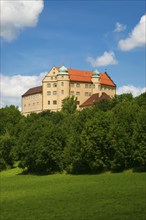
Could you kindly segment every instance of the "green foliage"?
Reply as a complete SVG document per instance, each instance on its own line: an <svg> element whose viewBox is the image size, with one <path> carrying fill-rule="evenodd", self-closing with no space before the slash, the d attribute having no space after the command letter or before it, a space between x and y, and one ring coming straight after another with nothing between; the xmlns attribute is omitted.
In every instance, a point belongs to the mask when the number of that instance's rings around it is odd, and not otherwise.
<svg viewBox="0 0 146 220"><path fill-rule="evenodd" d="M17 108L13 106L0 109L0 170L2 170L14 166L14 162L18 161L20 167L32 173L39 173L41 174L61 172L65 171L72 174L99 173L106 171L119 172L129 169L133 169L135 171L146 171L146 137L145 133L146 129L146 98L145 93L134 99L131 94L122 94L109 101L105 100L95 104L93 107L84 109L81 112L76 110L78 100L73 97L64 99L62 111L58 112L45 111L38 114L33 113L25 117L21 115Z"/></svg>
<svg viewBox="0 0 146 220"><path fill-rule="evenodd" d="M14 159L14 154L17 143L17 139L19 138L17 131L17 126L22 117L18 109L14 106L9 106L11 107L8 107L0 109L0 170L6 169L10 167L13 167Z"/></svg>
<svg viewBox="0 0 146 220"><path fill-rule="evenodd" d="M146 105L145 105L141 107L141 108L137 114L135 119L134 130L132 138L133 142L133 156L132 154L133 160L133 166L134 170L145 171L146 171Z"/></svg>
<svg viewBox="0 0 146 220"><path fill-rule="evenodd" d="M98 101L94 103L94 108L99 109L102 111L106 111L105 112L111 109L112 108L112 104L111 100L108 100L104 99L99 101Z"/></svg>
<svg viewBox="0 0 146 220"><path fill-rule="evenodd" d="M19 158L20 160L19 166L23 168L27 168L28 172L41 173L48 173L61 172L63 169L63 147L64 143L62 130L57 126L53 125L50 121L46 120L46 118L41 118L37 115L38 118L32 123L30 123L31 119L31 116L29 116L29 120L27 125L26 123L25 131L22 131L20 138L18 151L20 152Z"/></svg>
<svg viewBox="0 0 146 220"><path fill-rule="evenodd" d="M77 105L77 98L73 96L72 97L68 97L63 100L62 109L63 112L68 114L72 114L76 111Z"/></svg>

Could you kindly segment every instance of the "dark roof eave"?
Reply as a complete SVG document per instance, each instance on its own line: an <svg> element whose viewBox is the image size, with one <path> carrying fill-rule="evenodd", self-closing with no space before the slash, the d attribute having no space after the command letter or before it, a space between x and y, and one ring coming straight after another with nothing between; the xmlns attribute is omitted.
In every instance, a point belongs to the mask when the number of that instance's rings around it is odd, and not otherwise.
<svg viewBox="0 0 146 220"><path fill-rule="evenodd" d="M28 96L36 94L42 94L42 92L34 92L36 93L24 94L23 93L22 97Z"/></svg>
<svg viewBox="0 0 146 220"><path fill-rule="evenodd" d="M107 84L103 83L99 83L102 85L111 86L112 87L116 87L116 84L112 85Z"/></svg>

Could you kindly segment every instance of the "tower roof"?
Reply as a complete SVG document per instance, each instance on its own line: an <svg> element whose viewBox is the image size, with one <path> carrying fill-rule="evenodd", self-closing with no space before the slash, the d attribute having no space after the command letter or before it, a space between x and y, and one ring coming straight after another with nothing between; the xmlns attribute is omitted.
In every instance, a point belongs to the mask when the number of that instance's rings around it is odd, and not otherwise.
<svg viewBox="0 0 146 220"><path fill-rule="evenodd" d="M68 70L65 66L61 66L58 70L58 71L57 75L61 74L62 75L68 75Z"/></svg>
<svg viewBox="0 0 146 220"><path fill-rule="evenodd" d="M100 77L100 74L98 70L96 68L93 72L93 77L98 77L96 78Z"/></svg>

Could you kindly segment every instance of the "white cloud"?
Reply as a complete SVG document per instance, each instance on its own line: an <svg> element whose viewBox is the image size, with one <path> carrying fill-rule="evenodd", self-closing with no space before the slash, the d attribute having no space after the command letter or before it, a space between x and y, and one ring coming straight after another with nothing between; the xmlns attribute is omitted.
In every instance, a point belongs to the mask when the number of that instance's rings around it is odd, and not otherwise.
<svg viewBox="0 0 146 220"><path fill-rule="evenodd" d="M145 46L146 42L146 15L143 15L140 20L139 22L132 31L129 35L129 37L125 39L120 40L118 45L121 50L126 51L131 50L137 47Z"/></svg>
<svg viewBox="0 0 146 220"><path fill-rule="evenodd" d="M9 76L1 75L1 107L12 105L19 106L17 107L21 108L21 96L29 89L36 86L40 86L43 78L47 73L41 73L41 74L37 76L25 76L19 75Z"/></svg>
<svg viewBox="0 0 146 220"><path fill-rule="evenodd" d="M119 95L125 93L131 93L133 96L134 97L138 96L143 93L146 92L146 87L142 88L133 86L134 85L126 85L119 87L117 90L117 95Z"/></svg>
<svg viewBox="0 0 146 220"><path fill-rule="evenodd" d="M43 0L18 0L10 0L6 1L2 0L4 1L0 1L1 13L1 25L0 36L6 40L9 41L13 40L16 37L20 30L21 30L26 27L32 27L36 25L38 21L39 14L42 12L44 5Z"/></svg>
<svg viewBox="0 0 146 220"><path fill-rule="evenodd" d="M115 26L115 28L113 32L122 32L122 31L126 30L126 25L122 24L118 22L117 22Z"/></svg>
<svg viewBox="0 0 146 220"><path fill-rule="evenodd" d="M99 66L104 66L117 64L118 62L116 59L114 52L110 51L112 52L106 52L105 50L104 54L99 57L98 56L95 60L93 57L88 57L87 60L91 65L94 69L95 68Z"/></svg>

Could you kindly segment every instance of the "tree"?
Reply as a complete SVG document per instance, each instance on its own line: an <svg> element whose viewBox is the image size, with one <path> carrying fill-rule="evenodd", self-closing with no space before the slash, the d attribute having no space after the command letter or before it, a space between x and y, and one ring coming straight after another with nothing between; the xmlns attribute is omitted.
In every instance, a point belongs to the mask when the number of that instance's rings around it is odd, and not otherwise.
<svg viewBox="0 0 146 220"><path fill-rule="evenodd" d="M0 165L0 170L5 169L8 167L13 167L14 159L14 150L17 144L17 138L18 140L19 136L17 136L17 126L22 117L17 107L13 106L8 106L10 107L7 107L0 109L0 156L1 160Z"/></svg>
<svg viewBox="0 0 146 220"><path fill-rule="evenodd" d="M63 100L62 108L62 112L66 113L67 114L72 114L76 111L77 107L77 98L73 96L72 97L68 97Z"/></svg>
<svg viewBox="0 0 146 220"><path fill-rule="evenodd" d="M102 100L95 102L93 107L96 108L100 109L102 111L107 111L111 109L111 100L104 99Z"/></svg>
<svg viewBox="0 0 146 220"><path fill-rule="evenodd" d="M111 165L111 169L113 172L117 172L122 171L125 169L132 168L132 160L133 148L132 137L134 130L134 123L136 115L139 110L139 108L137 104L136 104L132 101L126 101L118 104L113 108L112 113L112 118L111 123L112 121L109 131L109 140L110 146L113 152L113 154L111 158L110 157Z"/></svg>
<svg viewBox="0 0 146 220"><path fill-rule="evenodd" d="M146 129L146 105L145 105L141 107L141 108L137 113L135 119L134 128L133 137L132 135L133 145L133 156L132 154L133 162L133 169L138 171L146 171L146 133L145 135Z"/></svg>
<svg viewBox="0 0 146 220"><path fill-rule="evenodd" d="M20 161L19 166L24 169L27 168L28 172L35 173L48 173L61 172L63 169L63 154L64 138L62 129L48 120L47 121L45 117L39 117L34 121L30 123L32 124L29 123L31 116L30 116L25 128L22 132L20 136L19 143L19 149L18 147Z"/></svg>
<svg viewBox="0 0 146 220"><path fill-rule="evenodd" d="M12 138L10 136L8 132L6 133L5 134L0 136L0 159L1 157L0 164L0 171L4 169L7 169L9 167L13 167L13 162L14 162L12 153L12 149L14 146L14 142Z"/></svg>

